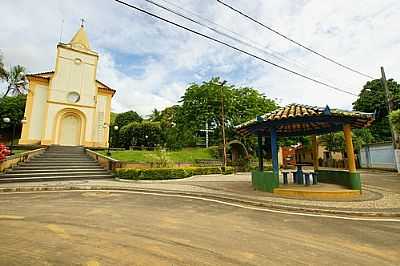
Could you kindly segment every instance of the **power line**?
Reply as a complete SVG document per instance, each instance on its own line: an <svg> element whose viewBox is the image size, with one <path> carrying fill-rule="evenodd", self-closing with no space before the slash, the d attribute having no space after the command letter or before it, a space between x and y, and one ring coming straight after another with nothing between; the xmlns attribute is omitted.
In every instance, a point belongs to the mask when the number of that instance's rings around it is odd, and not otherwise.
<svg viewBox="0 0 400 266"><path fill-rule="evenodd" d="M215 26L223 28L234 35L238 36L238 38L235 37L216 29L209 26L197 20L195 20L177 11L151 0L143 0L160 8L168 11L174 14L192 22L208 29L235 41L248 46L259 51L263 53L271 56L277 59L285 61L292 65L291 59L288 58L282 55L278 52L274 51L270 52L264 49L261 45L256 43L255 45L249 42L250 40L244 41L242 35L220 25L215 23L212 21L202 17L197 14L176 5L166 0L160 0L167 3L177 8L185 11L192 14L192 16L195 16L200 19L207 21ZM293 63L302 69L302 70L315 75L315 73L312 73L308 68L307 70L306 65L298 63L297 61ZM275 55L273 52L277 53L279 55ZM318 75L321 76L321 73L318 72ZM326 79L331 82L333 82L329 79Z"/></svg>
<svg viewBox="0 0 400 266"><path fill-rule="evenodd" d="M174 14L192 22L208 29L226 37L230 39L235 41L253 48L265 53L266 53L278 59L283 59L258 47L246 41L244 41L219 30L211 27L197 20L191 18L185 15L167 7L155 2L151 0L143 0L145 1L165 10L166 10Z"/></svg>
<svg viewBox="0 0 400 266"><path fill-rule="evenodd" d="M188 31L195 34L223 45L240 52L269 64L286 71L314 82L325 86L341 92L355 96L359 96L358 95L340 88L318 80L292 70L282 66L246 51L242 49L236 47L232 45L217 39L184 26L164 18L150 12L128 3L118 0L113 0L119 3L128 7L136 10L163 21Z"/></svg>
<svg viewBox="0 0 400 266"><path fill-rule="evenodd" d="M365 77L372 79L376 79L370 75L366 74L363 73L355 69L345 65L335 60L316 51L283 34L276 30L253 18L239 10L228 4L220 0L215 0L220 3L226 7L247 18L252 21L271 31L289 41L305 49L310 52L315 54L327 60L348 70L358 74Z"/></svg>

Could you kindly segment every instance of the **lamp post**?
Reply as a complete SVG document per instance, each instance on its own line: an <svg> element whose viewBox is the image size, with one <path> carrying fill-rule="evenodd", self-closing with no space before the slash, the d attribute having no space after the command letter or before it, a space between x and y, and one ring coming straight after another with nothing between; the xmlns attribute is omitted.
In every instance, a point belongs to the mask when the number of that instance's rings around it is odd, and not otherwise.
<svg viewBox="0 0 400 266"><path fill-rule="evenodd" d="M15 123L11 123L11 121L12 120L8 117L4 117L3 120L4 123L9 124L10 122L12 125L12 136L10 144L10 155L11 155L15 154L13 152L13 141L15 137Z"/></svg>
<svg viewBox="0 0 400 266"><path fill-rule="evenodd" d="M147 149L148 147L148 140L149 136L147 135L145 135L145 145Z"/></svg>
<svg viewBox="0 0 400 266"><path fill-rule="evenodd" d="M224 108L224 103L223 86L228 82L225 80L222 82L217 82L219 83L212 82L215 84L219 86L220 86L221 106L221 127L223 142L223 163L224 171L226 168L227 161L226 146L225 127Z"/></svg>
<svg viewBox="0 0 400 266"><path fill-rule="evenodd" d="M116 125L112 128L110 126L109 138L108 141L108 145L107 156L111 156L110 148L111 144L111 129L114 129L112 130L116 131L120 128Z"/></svg>

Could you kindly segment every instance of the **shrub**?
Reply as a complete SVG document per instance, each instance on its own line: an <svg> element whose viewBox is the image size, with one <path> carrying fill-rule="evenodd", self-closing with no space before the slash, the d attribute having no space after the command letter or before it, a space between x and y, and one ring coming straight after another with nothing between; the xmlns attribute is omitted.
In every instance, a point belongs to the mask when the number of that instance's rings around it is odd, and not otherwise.
<svg viewBox="0 0 400 266"><path fill-rule="evenodd" d="M397 132L400 132L400 109L398 110L392 111L389 115L390 121L394 127Z"/></svg>
<svg viewBox="0 0 400 266"><path fill-rule="evenodd" d="M208 148L208 150L212 157L216 159L220 159L222 157L220 151L219 147L217 146L212 146Z"/></svg>
<svg viewBox="0 0 400 266"><path fill-rule="evenodd" d="M226 167L224 172L221 167L186 167L184 168L160 168L138 169L119 169L114 172L116 177L123 179L142 180L155 180L176 179L185 178L196 175L221 174L230 174L234 173L234 167Z"/></svg>

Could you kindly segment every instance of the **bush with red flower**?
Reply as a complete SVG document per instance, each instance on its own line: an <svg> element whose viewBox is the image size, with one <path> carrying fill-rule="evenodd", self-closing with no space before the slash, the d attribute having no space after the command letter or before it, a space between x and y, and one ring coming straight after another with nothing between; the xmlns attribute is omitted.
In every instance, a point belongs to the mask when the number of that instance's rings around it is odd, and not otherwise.
<svg viewBox="0 0 400 266"><path fill-rule="evenodd" d="M1 144L0 142L0 162L6 159L6 157L10 155L11 153L11 152L8 147L5 144Z"/></svg>

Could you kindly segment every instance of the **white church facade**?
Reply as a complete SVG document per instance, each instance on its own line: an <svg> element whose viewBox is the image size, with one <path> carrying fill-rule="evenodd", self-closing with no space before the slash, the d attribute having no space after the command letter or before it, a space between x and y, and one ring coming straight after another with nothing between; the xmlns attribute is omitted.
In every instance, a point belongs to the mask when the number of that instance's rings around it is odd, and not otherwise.
<svg viewBox="0 0 400 266"><path fill-rule="evenodd" d="M70 146L101 147L108 147L108 142L111 106L111 100L116 91L96 79L97 66L99 55L90 49L87 36L83 26L81 27L68 44L60 43L57 46L56 66L54 71L32 74L27 75L29 86L25 111L25 117L19 144L30 144L49 145L53 144Z"/></svg>

